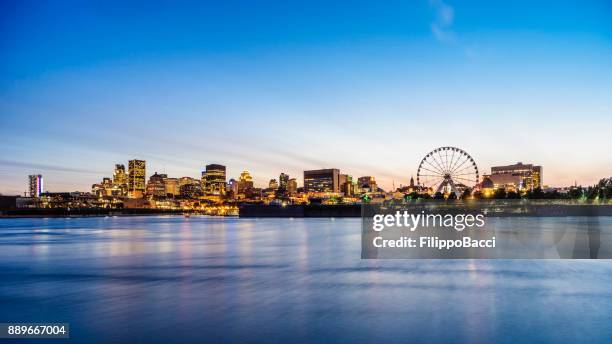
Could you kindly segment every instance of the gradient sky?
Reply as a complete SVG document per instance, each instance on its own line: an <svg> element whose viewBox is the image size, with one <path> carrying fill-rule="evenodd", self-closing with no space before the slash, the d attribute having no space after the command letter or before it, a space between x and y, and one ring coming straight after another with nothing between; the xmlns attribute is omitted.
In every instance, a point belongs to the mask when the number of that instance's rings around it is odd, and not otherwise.
<svg viewBox="0 0 612 344"><path fill-rule="evenodd" d="M147 175L156 171L175 176L198 176L206 163L227 164L229 178L248 168L259 187L286 171L302 184L302 170L334 166L353 176L374 175L384 188L407 183L424 155L438 146L458 146L471 154L482 172L489 173L491 166L519 162L542 164L545 185L591 184L612 174L612 4L608 1L550 1L466 2L450 1L274 1L165 2L57 1L0 1L0 193L13 194L24 192L28 174L41 173L45 178L45 188L50 191L86 191L104 176L111 176L114 164L137 158L147 160Z"/></svg>

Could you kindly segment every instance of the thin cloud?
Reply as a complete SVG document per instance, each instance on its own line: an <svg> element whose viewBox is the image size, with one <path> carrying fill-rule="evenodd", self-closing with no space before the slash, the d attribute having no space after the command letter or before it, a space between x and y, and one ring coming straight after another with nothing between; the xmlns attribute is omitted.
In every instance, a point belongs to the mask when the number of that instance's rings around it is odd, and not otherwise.
<svg viewBox="0 0 612 344"><path fill-rule="evenodd" d="M457 37L455 33L452 29L452 27L454 20L454 8L440 0L430 0L430 5L435 12L434 14L435 18L430 24L430 28L434 36L439 41L445 43L457 43Z"/></svg>
<svg viewBox="0 0 612 344"><path fill-rule="evenodd" d="M469 48L462 42L460 40L456 32L454 31L453 26L455 18L455 11L453 7L441 0L430 0L429 3L434 12L434 18L430 25L430 29L433 35L439 42L455 46L461 49L467 57L471 58L475 56L473 49Z"/></svg>
<svg viewBox="0 0 612 344"><path fill-rule="evenodd" d="M7 160L0 159L0 165L10 168L17 168L35 171L50 171L65 172L85 174L99 174L99 171L91 170L89 169L75 168L57 165L34 163L17 161Z"/></svg>

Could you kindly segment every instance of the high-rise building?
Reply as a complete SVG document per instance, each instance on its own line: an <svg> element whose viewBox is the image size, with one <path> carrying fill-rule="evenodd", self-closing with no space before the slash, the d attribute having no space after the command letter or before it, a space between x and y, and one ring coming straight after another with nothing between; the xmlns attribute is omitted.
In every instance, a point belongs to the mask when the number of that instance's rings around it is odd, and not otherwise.
<svg viewBox="0 0 612 344"><path fill-rule="evenodd" d="M164 180L167 178L167 174L159 174L156 172L150 176L149 180L146 187L146 192L147 196L162 197L166 196Z"/></svg>
<svg viewBox="0 0 612 344"><path fill-rule="evenodd" d="M269 182L269 189L275 190L279 188L279 185L276 179L271 179Z"/></svg>
<svg viewBox="0 0 612 344"><path fill-rule="evenodd" d="M542 166L536 166L532 164L523 164L521 161L513 165L503 166L497 166L491 167L491 174L489 177L494 185L506 185L506 187L512 187L516 190L524 191L542 187Z"/></svg>
<svg viewBox="0 0 612 344"><path fill-rule="evenodd" d="M238 188L238 193L246 193L253 189L254 185L252 178L249 172L245 170L241 174L238 183L237 190Z"/></svg>
<svg viewBox="0 0 612 344"><path fill-rule="evenodd" d="M339 178L340 174L338 169L333 168L331 169L327 169L304 171L304 188L306 192L313 192L336 193L340 193L340 183Z"/></svg>
<svg viewBox="0 0 612 344"><path fill-rule="evenodd" d="M292 195L296 193L297 193L297 180L294 178L292 178L288 180L287 185L287 189L286 187L287 193L288 195Z"/></svg>
<svg viewBox="0 0 612 344"><path fill-rule="evenodd" d="M279 177L279 188L283 190L286 190L287 188L287 184L289 180L289 175L284 173L281 173Z"/></svg>
<svg viewBox="0 0 612 344"><path fill-rule="evenodd" d="M43 179L42 175L38 174L39 175L29 175L29 195L30 197L39 198L43 191Z"/></svg>
<svg viewBox="0 0 612 344"><path fill-rule="evenodd" d="M128 166L128 194L130 198L141 198L144 196L145 188L146 164L145 160L138 160L134 159L129 161Z"/></svg>
<svg viewBox="0 0 612 344"><path fill-rule="evenodd" d="M202 173L203 189L206 194L213 195L224 195L226 191L226 167L222 165L216 164L210 164L206 166L206 170Z"/></svg>
<svg viewBox="0 0 612 344"><path fill-rule="evenodd" d="M116 164L115 166L112 183L113 185L113 193L117 196L126 196L128 189L128 176L125 170L125 166L122 164Z"/></svg>

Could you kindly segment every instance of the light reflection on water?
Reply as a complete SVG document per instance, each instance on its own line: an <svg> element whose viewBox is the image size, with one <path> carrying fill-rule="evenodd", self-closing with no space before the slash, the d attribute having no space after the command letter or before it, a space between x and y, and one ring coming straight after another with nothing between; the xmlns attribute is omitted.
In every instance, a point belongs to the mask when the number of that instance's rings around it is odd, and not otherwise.
<svg viewBox="0 0 612 344"><path fill-rule="evenodd" d="M526 260L360 260L360 219L255 219L184 217L100 217L64 219L0 219L0 322L70 322L73 342L141 342L214 341L300 341L371 342L375 341L480 342L574 342L612 343L612 261Z"/></svg>

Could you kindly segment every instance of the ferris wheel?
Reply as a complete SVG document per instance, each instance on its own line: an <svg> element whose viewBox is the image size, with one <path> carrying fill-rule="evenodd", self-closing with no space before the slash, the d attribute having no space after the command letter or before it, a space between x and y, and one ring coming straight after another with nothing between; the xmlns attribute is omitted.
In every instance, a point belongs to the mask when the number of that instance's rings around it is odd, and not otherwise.
<svg viewBox="0 0 612 344"><path fill-rule="evenodd" d="M479 181L479 174L477 166L474 160L468 153L461 149L454 147L440 147L430 152L424 157L419 165L417 173L417 184L422 187L434 192L448 193L453 192L457 196L467 188L473 188Z"/></svg>

